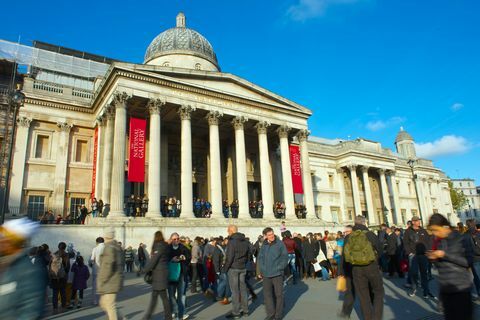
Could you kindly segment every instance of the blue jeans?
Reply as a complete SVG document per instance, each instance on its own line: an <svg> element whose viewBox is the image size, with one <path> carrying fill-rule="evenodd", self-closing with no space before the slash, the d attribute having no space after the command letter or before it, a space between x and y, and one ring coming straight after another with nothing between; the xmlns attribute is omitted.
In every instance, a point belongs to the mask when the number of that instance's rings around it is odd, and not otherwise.
<svg viewBox="0 0 480 320"><path fill-rule="evenodd" d="M322 267L321 273L323 282L324 281L328 281L330 277L329 278L329 273L327 269L326 268L322 266L321 269Z"/></svg>
<svg viewBox="0 0 480 320"><path fill-rule="evenodd" d="M225 297L229 297L231 296L231 292L226 273L223 272L218 276L217 281L217 287L216 285L217 297L218 299L222 299Z"/></svg>
<svg viewBox="0 0 480 320"><path fill-rule="evenodd" d="M170 305L173 313L175 313L179 319L183 318L185 310L185 304L186 298L185 294L186 290L185 282L182 274L178 282L169 282L168 287L168 293Z"/></svg>
<svg viewBox="0 0 480 320"><path fill-rule="evenodd" d="M296 257L294 253L290 253L292 254L288 254L288 265L291 273L293 277L293 283L296 283L298 276L296 265Z"/></svg>
<svg viewBox="0 0 480 320"><path fill-rule="evenodd" d="M480 261L476 262L475 261L472 265L472 271L474 279L474 287L475 287L477 291L477 295L479 295L480 297Z"/></svg>
<svg viewBox="0 0 480 320"><path fill-rule="evenodd" d="M415 291L417 288L419 274L420 276L420 280L424 295L430 294L428 283L428 267L429 261L425 255L415 255L411 258L411 262L409 272L409 276L411 280L412 287Z"/></svg>

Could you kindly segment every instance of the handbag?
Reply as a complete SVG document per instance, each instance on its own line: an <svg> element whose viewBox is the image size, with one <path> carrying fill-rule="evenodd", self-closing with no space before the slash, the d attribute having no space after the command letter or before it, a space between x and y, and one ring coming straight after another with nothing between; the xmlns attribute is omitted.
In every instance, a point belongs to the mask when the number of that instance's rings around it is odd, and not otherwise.
<svg viewBox="0 0 480 320"><path fill-rule="evenodd" d="M339 276L337 279L336 290L339 292L345 292L347 289L346 282L346 278L343 276Z"/></svg>
<svg viewBox="0 0 480 320"><path fill-rule="evenodd" d="M181 266L179 262L169 262L168 265L168 281L171 282L178 282L180 278L181 270Z"/></svg>
<svg viewBox="0 0 480 320"><path fill-rule="evenodd" d="M152 271L147 272L144 276L144 280L146 283L151 285L153 282L153 275Z"/></svg>

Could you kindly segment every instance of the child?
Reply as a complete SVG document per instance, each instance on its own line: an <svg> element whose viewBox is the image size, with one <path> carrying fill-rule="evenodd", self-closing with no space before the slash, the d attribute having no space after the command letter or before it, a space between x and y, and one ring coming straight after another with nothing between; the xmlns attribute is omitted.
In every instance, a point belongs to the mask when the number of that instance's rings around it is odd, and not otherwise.
<svg viewBox="0 0 480 320"><path fill-rule="evenodd" d="M77 308L81 308L82 304L83 296L83 292L87 287L87 281L90 277L90 273L88 267L84 264L84 260L82 256L77 256L76 263L72 266L71 270L74 275L73 278L73 285L71 299L71 303L69 309L72 309L74 306L75 297L78 289L79 293Z"/></svg>

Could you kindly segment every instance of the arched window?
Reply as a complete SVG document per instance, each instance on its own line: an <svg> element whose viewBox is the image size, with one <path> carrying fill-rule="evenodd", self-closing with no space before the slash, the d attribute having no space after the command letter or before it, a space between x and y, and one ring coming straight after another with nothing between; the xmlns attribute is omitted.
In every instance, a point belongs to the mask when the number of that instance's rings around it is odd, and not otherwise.
<svg viewBox="0 0 480 320"><path fill-rule="evenodd" d="M167 67L171 66L169 65L171 64L167 61L165 61L162 65L162 66Z"/></svg>
<svg viewBox="0 0 480 320"><path fill-rule="evenodd" d="M201 64L200 63L196 63L195 66L195 70L201 70Z"/></svg>

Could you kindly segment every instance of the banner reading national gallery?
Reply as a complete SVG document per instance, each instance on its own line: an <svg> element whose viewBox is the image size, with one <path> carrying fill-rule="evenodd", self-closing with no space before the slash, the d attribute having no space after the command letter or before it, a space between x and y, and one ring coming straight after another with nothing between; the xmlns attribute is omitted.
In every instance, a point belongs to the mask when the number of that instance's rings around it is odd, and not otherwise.
<svg viewBox="0 0 480 320"><path fill-rule="evenodd" d="M146 125L146 120L137 118L130 118L129 150L128 173L128 182L144 182L145 172L145 147Z"/></svg>
<svg viewBox="0 0 480 320"><path fill-rule="evenodd" d="M303 194L302 176L301 165L300 158L301 160L299 146L291 145L290 144L289 148L291 168L291 172L293 188L293 193L296 194Z"/></svg>

